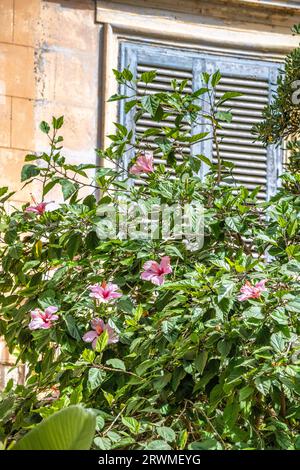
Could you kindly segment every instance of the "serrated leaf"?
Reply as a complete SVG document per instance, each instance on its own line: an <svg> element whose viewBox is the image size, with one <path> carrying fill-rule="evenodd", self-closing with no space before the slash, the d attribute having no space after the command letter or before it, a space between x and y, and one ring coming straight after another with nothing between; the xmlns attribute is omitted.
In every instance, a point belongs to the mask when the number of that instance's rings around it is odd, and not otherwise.
<svg viewBox="0 0 300 470"><path fill-rule="evenodd" d="M147 450L172 450L172 449L168 443L162 440L154 440L147 444L144 449Z"/></svg>
<svg viewBox="0 0 300 470"><path fill-rule="evenodd" d="M119 359L115 358L105 361L107 365L112 367L113 368L119 369L125 371L126 371L126 367L123 361Z"/></svg>
<svg viewBox="0 0 300 470"><path fill-rule="evenodd" d="M202 375L206 365L208 357L208 352L206 351L201 351L196 358L194 363L196 368L198 372Z"/></svg>
<svg viewBox="0 0 300 470"><path fill-rule="evenodd" d="M231 297L234 290L235 290L236 284L232 281L224 281L220 287L218 289L218 302L220 302L223 298L227 298Z"/></svg>
<svg viewBox="0 0 300 470"><path fill-rule="evenodd" d="M41 131L46 134L48 134L50 130L50 127L48 123L44 121L43 120L40 124L40 126L39 126Z"/></svg>
<svg viewBox="0 0 300 470"><path fill-rule="evenodd" d="M152 117L154 117L157 110L159 106L160 102L159 98L153 95L146 95L142 97L141 102L141 103L143 107L151 116Z"/></svg>
<svg viewBox="0 0 300 470"><path fill-rule="evenodd" d="M164 426L161 426L156 429L156 430L160 437L162 437L164 441L171 442L175 441L176 437L176 435L172 428Z"/></svg>
<svg viewBox="0 0 300 470"><path fill-rule="evenodd" d="M122 421L123 425L127 427L133 434L137 434L139 432L140 426L139 422L134 418L130 417L122 417Z"/></svg>
<svg viewBox="0 0 300 470"><path fill-rule="evenodd" d="M21 172L21 182L25 181L29 179L38 175L39 175L40 171L40 169L38 166L31 164L25 164L22 169Z"/></svg>
<svg viewBox="0 0 300 470"><path fill-rule="evenodd" d="M104 380L106 376L105 370L104 372L103 370L96 368L90 368L88 374L88 386L91 391L92 391L100 386Z"/></svg>

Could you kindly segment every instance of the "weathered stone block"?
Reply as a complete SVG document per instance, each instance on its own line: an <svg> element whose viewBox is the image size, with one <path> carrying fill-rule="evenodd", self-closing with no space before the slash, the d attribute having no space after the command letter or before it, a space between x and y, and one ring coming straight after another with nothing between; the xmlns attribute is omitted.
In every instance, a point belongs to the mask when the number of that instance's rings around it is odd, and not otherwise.
<svg viewBox="0 0 300 470"><path fill-rule="evenodd" d="M37 25L37 21L39 16L41 0L14 0L14 43L18 44L27 45L33 46L35 42L35 30Z"/></svg>
<svg viewBox="0 0 300 470"><path fill-rule="evenodd" d="M13 38L13 0L1 0L0 3L0 42L12 42Z"/></svg>
<svg viewBox="0 0 300 470"><path fill-rule="evenodd" d="M11 129L11 97L4 96L0 96L0 146L6 147L10 147Z"/></svg>
<svg viewBox="0 0 300 470"><path fill-rule="evenodd" d="M34 105L33 101L29 99L17 98L12 97L12 123L11 144L13 148L33 150L34 148L34 111Z"/></svg>
<svg viewBox="0 0 300 470"><path fill-rule="evenodd" d="M12 96L27 98L34 98L34 62L33 49L30 47L21 46L17 45L0 43L0 81L4 81L6 88L6 94Z"/></svg>

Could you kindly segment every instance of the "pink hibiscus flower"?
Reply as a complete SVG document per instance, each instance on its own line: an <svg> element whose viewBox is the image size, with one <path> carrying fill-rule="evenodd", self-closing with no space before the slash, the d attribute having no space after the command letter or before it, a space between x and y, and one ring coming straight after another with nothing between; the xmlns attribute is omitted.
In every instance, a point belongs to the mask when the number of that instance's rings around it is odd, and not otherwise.
<svg viewBox="0 0 300 470"><path fill-rule="evenodd" d="M29 324L29 330L44 329L48 329L52 327L53 325L53 321L55 321L59 318L59 316L54 314L58 311L58 308L54 306L48 306L43 312L41 309L37 308L34 310L30 312L31 316L31 321Z"/></svg>
<svg viewBox="0 0 300 470"><path fill-rule="evenodd" d="M170 259L167 255L161 258L160 264L155 261L147 261L143 266L144 271L142 272L140 276L142 280L147 280L151 282L156 285L162 285L165 280L165 275L172 273L172 268L170 264Z"/></svg>
<svg viewBox="0 0 300 470"><path fill-rule="evenodd" d="M144 173L151 173L154 171L153 164L153 156L152 152L146 151L140 154L137 159L134 165L133 165L129 171L129 173L136 175L138 175Z"/></svg>
<svg viewBox="0 0 300 470"><path fill-rule="evenodd" d="M40 202L40 203L33 206L30 206L26 207L25 212L29 213L30 212L40 215L44 214L46 207L50 202Z"/></svg>
<svg viewBox="0 0 300 470"><path fill-rule="evenodd" d="M114 299L118 298L122 296L122 293L118 291L119 287L115 284L111 283L106 283L104 280L101 284L97 284L89 286L90 291L90 297L98 299L101 303L106 303Z"/></svg>
<svg viewBox="0 0 300 470"><path fill-rule="evenodd" d="M242 293L241 294L238 298L239 301L244 301L250 299L256 299L260 297L262 292L266 291L265 283L268 281L265 279L258 282L254 285L253 285L248 281L246 281L245 285L241 287L240 292Z"/></svg>
<svg viewBox="0 0 300 470"><path fill-rule="evenodd" d="M88 343L92 343L92 348L95 350L98 337L105 331L107 331L108 335L108 344L115 343L119 342L119 338L116 332L113 327L112 327L107 323L106 325L102 319L98 318L94 318L91 322L91 324L92 330L91 330L84 334L83 338L83 342L84 341Z"/></svg>

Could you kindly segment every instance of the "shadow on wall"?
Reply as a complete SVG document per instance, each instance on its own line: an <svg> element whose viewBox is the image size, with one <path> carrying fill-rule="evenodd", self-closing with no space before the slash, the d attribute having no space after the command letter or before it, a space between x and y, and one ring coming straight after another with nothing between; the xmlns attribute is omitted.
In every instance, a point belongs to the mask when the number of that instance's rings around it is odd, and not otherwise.
<svg viewBox="0 0 300 470"><path fill-rule="evenodd" d="M96 0L42 0L42 3L54 3L58 4L63 8L77 9L86 10L96 10Z"/></svg>

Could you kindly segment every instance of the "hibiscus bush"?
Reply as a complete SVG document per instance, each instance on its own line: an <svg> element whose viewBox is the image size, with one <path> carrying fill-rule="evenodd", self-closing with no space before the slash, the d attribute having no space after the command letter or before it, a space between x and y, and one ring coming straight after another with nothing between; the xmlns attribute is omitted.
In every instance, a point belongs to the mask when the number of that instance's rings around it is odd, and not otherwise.
<svg viewBox="0 0 300 470"><path fill-rule="evenodd" d="M234 183L233 166L222 160L218 150L217 129L231 119L231 113L217 110L238 94L226 92L216 103L213 92L221 77L218 72L211 76L203 74L203 88L190 93L183 93L186 82L172 81L173 91L141 96L135 94L135 81L130 70L115 71L117 81L131 90L130 96L114 95L111 100L125 101L125 112L135 113L135 120L146 114L154 124L138 135L118 123L107 150L98 150L99 160L112 162L109 168L90 164L70 164L63 155L62 117L41 124L41 129L49 138L49 153L27 156L21 177L26 185L34 183L35 199L20 209L5 206L11 195L6 187L1 189L1 310L0 331L19 364L26 364L26 384L14 386L11 380L2 394L0 436L5 446L11 446L43 419L64 408L79 404L92 409L97 418L93 449L300 449L300 366L298 358L300 321L299 168L291 162L278 194L267 203L257 201L258 189L251 191ZM166 207L196 203L203 206L203 246L191 245L189 240L174 236L162 237L160 231L153 238L125 237L120 213L116 219L118 236L103 238L103 230L112 228L105 214L109 207L118 207L125 202L152 208L162 204ZM209 155L186 154L183 145L192 146L207 138L215 139L218 164L211 163ZM186 129L201 121L213 131L192 134ZM51 205L50 190L62 190L64 202ZM141 74L140 79L146 84L156 79L154 71ZM134 211L129 216L129 227L138 222ZM205 178L199 177L203 164L210 168ZM133 156L128 169L123 166L127 155ZM266 131L262 126L260 133L263 140ZM36 187L41 189L39 200Z"/></svg>

